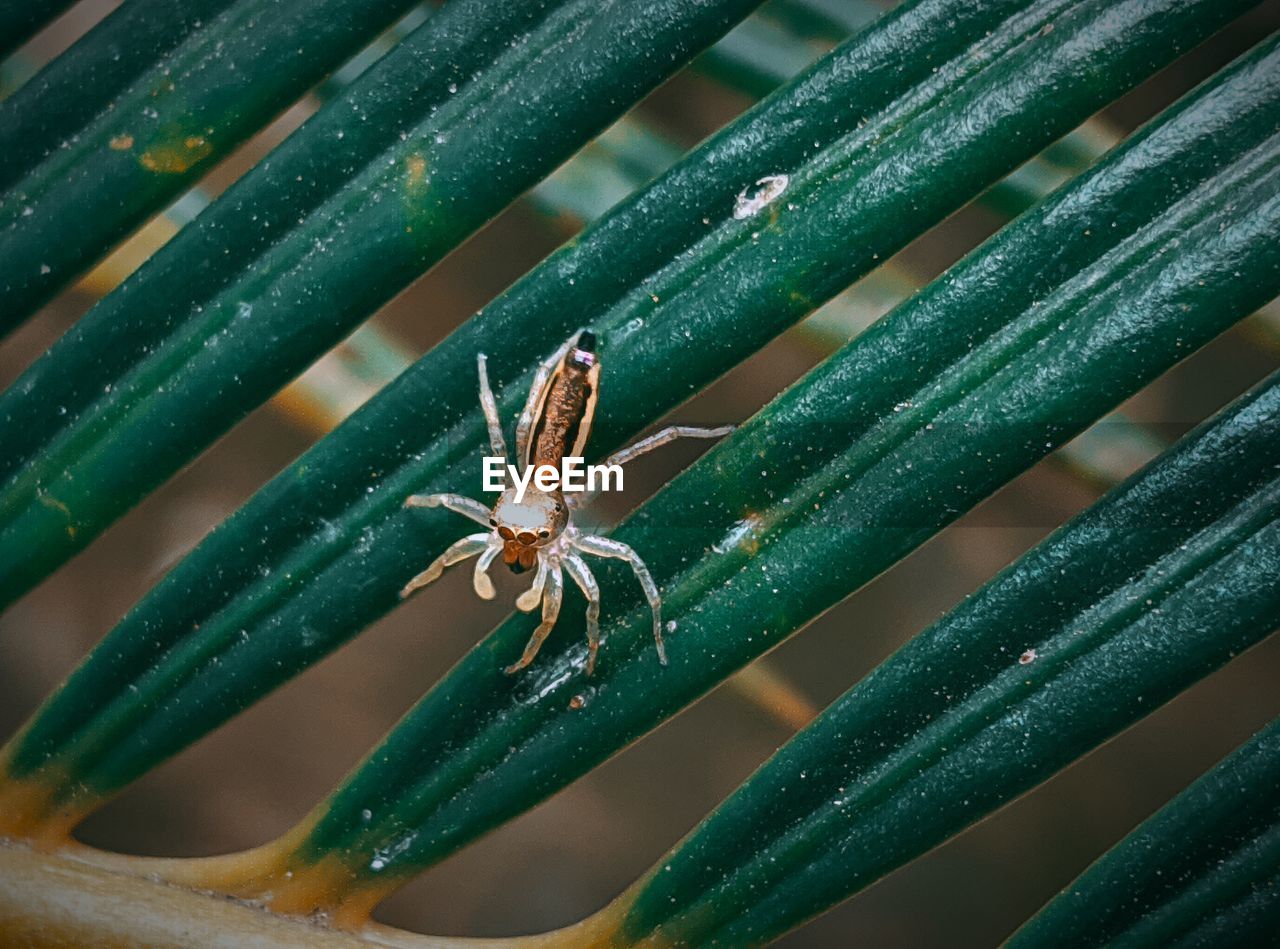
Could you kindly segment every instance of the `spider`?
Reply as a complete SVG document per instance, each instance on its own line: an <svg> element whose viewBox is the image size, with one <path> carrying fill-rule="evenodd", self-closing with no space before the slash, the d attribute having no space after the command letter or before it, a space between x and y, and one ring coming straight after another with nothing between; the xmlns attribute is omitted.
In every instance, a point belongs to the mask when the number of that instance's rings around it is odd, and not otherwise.
<svg viewBox="0 0 1280 949"><path fill-rule="evenodd" d="M593 672L599 648L600 590L582 554L628 561L650 605L659 662L667 664L661 628L661 601L657 587L642 558L626 543L581 531L571 523L572 510L587 502L586 492L539 491L531 482L519 503L515 487L506 488L491 510L470 497L454 494L412 495L405 500L405 507L444 507L489 527L489 531L471 534L454 543L402 589L401 599L439 578L446 567L478 555L474 573L474 589L481 598L492 599L496 593L487 571L497 556L516 574L537 567L531 586L515 600L518 609L532 613L541 603L541 620L519 659L504 670L510 675L530 665L558 619L566 571L587 599L588 676ZM593 332L579 330L538 368L516 428L516 455L528 466L550 465L558 469L564 456L580 457L589 436L598 399L599 361ZM604 465L620 465L680 437L716 438L732 432L733 426L714 427L670 426L608 457ZM480 398L493 454L507 459L506 445L495 399L488 380L485 353L477 356Z"/></svg>

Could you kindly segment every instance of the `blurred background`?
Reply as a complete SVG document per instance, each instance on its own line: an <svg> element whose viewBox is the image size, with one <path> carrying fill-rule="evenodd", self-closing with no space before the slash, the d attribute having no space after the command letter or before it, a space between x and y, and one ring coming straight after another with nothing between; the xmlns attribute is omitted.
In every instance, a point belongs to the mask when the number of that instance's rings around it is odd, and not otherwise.
<svg viewBox="0 0 1280 949"><path fill-rule="evenodd" d="M898 647L1128 472L1280 364L1280 312L1262 312L1196 354L1065 450L1039 465L733 681L544 804L423 875L377 911L381 921L424 933L491 936L541 931L572 923L607 902L653 863L801 725ZM861 0L809 0L826 20L800 33L780 31L770 6L644 102L632 115L386 307L369 325L276 400L258 411L0 619L0 732L9 735L131 605L201 537L413 357L432 346L597 214L732 117L877 10ZM1280 638L1258 647L1024 798L783 940L794 946L986 946L1002 939L1111 844L1277 713ZM475 598L466 571L451 575L243 715L141 781L85 824L79 838L124 853L201 856L253 846L283 831L304 815L437 678L508 612L513 582L491 603ZM707 422L743 419L899 298L961 257L1033 194L1055 183L1280 25L1280 4L1269 2L1114 105L1056 151L937 227L855 288L671 415L673 419ZM105 291L313 111L333 84L350 80L393 36L336 76L215 169L198 188L0 346L0 385L7 385ZM109 0L83 0L0 67L0 91L10 90L116 6ZM600 515L608 520L624 514L697 455L697 446L676 446L636 465L623 496L608 496Z"/></svg>

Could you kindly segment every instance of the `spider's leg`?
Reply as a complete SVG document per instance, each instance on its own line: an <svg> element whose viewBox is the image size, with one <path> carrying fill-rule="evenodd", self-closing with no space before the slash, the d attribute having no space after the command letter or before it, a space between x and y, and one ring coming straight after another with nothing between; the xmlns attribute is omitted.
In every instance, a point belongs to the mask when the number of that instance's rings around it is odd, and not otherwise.
<svg viewBox="0 0 1280 949"><path fill-rule="evenodd" d="M415 590L432 582L440 577L446 567L475 555L488 547L491 535L482 533L465 536L451 545L422 572L409 581L399 594L401 598L407 597Z"/></svg>
<svg viewBox="0 0 1280 949"><path fill-rule="evenodd" d="M628 545L617 540L586 534L578 534L573 540L573 545L581 551L603 557L624 560L630 564L644 592L650 606L653 618L653 631L657 650L660 661L664 666L667 662L661 627L661 600L656 584L640 556Z"/></svg>
<svg viewBox="0 0 1280 949"><path fill-rule="evenodd" d="M407 497L404 503L405 507L435 507L442 506L489 528L490 509L472 498L455 494L435 494L433 495L414 495Z"/></svg>
<svg viewBox="0 0 1280 949"><path fill-rule="evenodd" d="M530 588L518 596L516 603L517 608L524 612L531 612L536 609L543 598L543 593L549 570L549 557L541 554L538 558L538 567Z"/></svg>
<svg viewBox="0 0 1280 949"><path fill-rule="evenodd" d="M551 565L548 569L548 582L542 605L542 621L534 631L521 657L517 662L506 668L505 672L510 675L526 667L533 661L543 642L552 630L558 617L562 599L563 587L562 574L559 565Z"/></svg>
<svg viewBox="0 0 1280 949"><path fill-rule="evenodd" d="M480 392L480 401L487 425L491 451L506 460L507 454L506 446L495 398L488 379L485 353L479 353L477 358Z"/></svg>
<svg viewBox="0 0 1280 949"><path fill-rule="evenodd" d="M588 657L585 671L589 677L593 672L599 648L600 639L599 632L600 594L597 582L583 558L576 553L570 552L565 555L563 562L565 569L582 591L588 602L586 614L586 628L588 643Z"/></svg>
<svg viewBox="0 0 1280 949"><path fill-rule="evenodd" d="M532 383L526 404L518 419L516 431L516 464L524 465L528 449L528 444L543 389L554 372L582 331L578 330L560 347L539 366Z"/></svg>
<svg viewBox="0 0 1280 949"><path fill-rule="evenodd" d="M726 435L734 431L735 425L716 427L670 426L640 440L608 457L602 462L602 466L621 466L640 456L683 437L706 438L714 438ZM566 495L568 502L575 507L581 507L593 499L597 491L585 491Z"/></svg>
<svg viewBox="0 0 1280 949"><path fill-rule="evenodd" d="M736 430L734 425L714 427L684 426L677 425L665 428L640 440L608 457L603 464L610 465L622 465L642 455L683 437L704 438L715 438L727 435Z"/></svg>
<svg viewBox="0 0 1280 949"><path fill-rule="evenodd" d="M494 559L502 551L502 540L495 535L489 535L486 548L481 554L475 566L473 584L475 591L479 597L488 600L495 598L495 590L487 572Z"/></svg>

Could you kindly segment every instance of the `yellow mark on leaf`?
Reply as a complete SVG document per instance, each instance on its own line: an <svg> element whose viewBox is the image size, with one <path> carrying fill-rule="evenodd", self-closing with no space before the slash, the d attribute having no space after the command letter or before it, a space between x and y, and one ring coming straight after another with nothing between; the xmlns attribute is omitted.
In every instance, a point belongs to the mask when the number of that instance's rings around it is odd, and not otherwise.
<svg viewBox="0 0 1280 949"><path fill-rule="evenodd" d="M61 768L46 766L43 770L21 778L13 777L7 754L0 763L0 837L23 840L39 850L55 850L69 841L72 830L90 808L78 806L69 800L60 800L63 791L74 785L69 775Z"/></svg>
<svg viewBox="0 0 1280 949"><path fill-rule="evenodd" d="M110 138L109 145L112 150L122 151L127 150L133 146L134 142L133 136L127 133L123 133Z"/></svg>
<svg viewBox="0 0 1280 949"><path fill-rule="evenodd" d="M151 171L166 174L182 174L210 155L214 147L204 136L190 135L182 139L159 143L147 149L139 159L142 165Z"/></svg>
<svg viewBox="0 0 1280 949"><path fill-rule="evenodd" d="M74 538L76 535L76 528L72 521L72 514L67 505L63 502L44 491L42 490L37 492L37 497L41 504L57 511L66 517L68 523L65 528L69 537Z"/></svg>
<svg viewBox="0 0 1280 949"><path fill-rule="evenodd" d="M426 184L426 158L420 154L414 154L406 157L406 166L408 174L407 185L410 190L419 190Z"/></svg>
<svg viewBox="0 0 1280 949"><path fill-rule="evenodd" d="M331 925L341 929L358 930L368 923L372 908L405 880L399 877L394 885L382 880L371 885L338 854L331 853L314 860L303 859L297 851L315 824L315 812L280 838L247 851L213 857L159 862L156 866L158 876L168 882L263 903L276 913L303 916L324 914Z"/></svg>

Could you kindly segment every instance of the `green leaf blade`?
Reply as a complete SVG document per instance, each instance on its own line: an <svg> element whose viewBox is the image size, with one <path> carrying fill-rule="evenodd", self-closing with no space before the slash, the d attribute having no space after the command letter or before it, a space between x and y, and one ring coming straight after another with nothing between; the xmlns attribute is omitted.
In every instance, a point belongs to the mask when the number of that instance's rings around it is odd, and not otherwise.
<svg viewBox="0 0 1280 949"><path fill-rule="evenodd" d="M8 183L0 219L0 333L7 332L209 168L412 6L412 0L325 0L286 9L268 0L241 0L221 7L206 2L208 22L176 38L171 50L160 44L156 58L98 112L93 112L22 175ZM134 15L108 19L97 28L106 35L94 44L99 55L114 56L116 47L133 43ZM6 106L20 123L39 123L46 99L20 96ZM47 150L51 143L43 136L34 144Z"/></svg>
<svg viewBox="0 0 1280 949"><path fill-rule="evenodd" d="M1235 944L1264 941L1275 933L1277 892L1280 876L1280 722L1271 723L1122 840L1013 935L1007 944L1012 949L1040 946L1222 945L1228 938Z"/></svg>
<svg viewBox="0 0 1280 949"><path fill-rule="evenodd" d="M1280 481L1275 478L1280 387L1274 379L1030 552L949 615L909 643L788 744L622 900L631 909L622 928L628 942L658 931L671 941L717 939L736 944L773 938L930 848L1042 780L1270 633L1280 619L1280 595L1265 575L1280 563Z"/></svg>
<svg viewBox="0 0 1280 949"><path fill-rule="evenodd" d="M669 641L670 667L657 668L646 639L643 608L624 609L637 599L618 576L607 589L623 619L610 622L606 661L592 681L577 676L585 655L571 617L535 668L517 684L503 680L501 658L516 654L531 624L512 620L479 646L434 689L325 807L299 857L300 864L337 854L360 876L372 877L370 857L379 853L377 873L411 873L552 792L640 735L886 566L1158 371L1276 291L1277 262L1264 236L1278 210L1268 198L1275 176L1260 180L1252 202L1240 201L1252 168L1225 174L1236 209L1252 204L1227 259L1243 266L1235 252L1247 244L1259 284L1219 310L1233 292L1198 284L1222 266L1220 237L1233 231L1221 214L1227 192L1210 189L1191 201L1203 216L1194 240L1186 236L1188 268L1150 266L1144 240L1133 240L1131 271L1118 267L1118 287L1077 312L1075 296L1027 310L1052 334L1062 317L1073 329L1003 373L954 395L954 409L927 406L913 423L894 410L900 395L882 368L904 352L903 341L939 336L919 333L928 297L904 308L786 396L643 507L616 535L642 552L664 589L666 614L678 624ZM850 403L862 398L878 401L873 423L909 426L916 434L879 448L867 437L814 473L793 461L815 417L827 428L856 416ZM978 281L937 315L984 313L980 290L993 291L990 281ZM1110 260L1078 278L1085 285L1103 286ZM1181 214L1169 213L1169 230L1186 235ZM988 419L984 425L963 425L966 416Z"/></svg>
<svg viewBox="0 0 1280 949"><path fill-rule="evenodd" d="M115 99L151 66L171 52L206 20L215 17L235 0L194 0L175 5L171 0L134 0L119 6L67 50L44 67L0 106L0 188L6 188L66 141L79 133L94 116L114 106Z"/></svg>
<svg viewBox="0 0 1280 949"><path fill-rule="evenodd" d="M1 559L0 600L9 601L65 559L353 328L358 323L750 9L757 0L720 0L695 6L666 0L642 9L618 2L599 10L585 0L485 3L463 1L435 15L244 178L122 287L102 301L0 398L0 437L9 449L0 462L0 549L19 542L27 555ZM350 159L334 161L334 151L345 147Z"/></svg>
<svg viewBox="0 0 1280 949"><path fill-rule="evenodd" d="M411 370L343 428L260 493L245 511L213 536L117 629L11 749L9 772L24 779L42 780L41 769L71 776L75 784L54 790L59 805L88 807L330 649L396 602L396 592L411 573L462 528L457 522L436 512L402 512L400 502L412 491L458 489L450 479L459 463L477 457L484 427L471 403L474 352L485 350L508 411L516 403L533 355L527 351L528 326L518 321L531 315L575 321L584 310L564 306L570 274L597 280L592 292L618 279L607 268L574 266L594 262L594 258L575 256L576 248L552 259L547 266ZM575 622L567 618L540 666L515 684L499 672L516 652L528 630L519 623L508 624L467 659L435 692L418 720L441 746L434 746L412 728L396 739L416 748L412 760L420 770L396 768L397 754L379 752L392 771L359 780L333 810L332 819L308 846L306 860L326 851L364 853L397 843L399 831L420 826L423 816L445 799L434 796L467 783L467 771L505 752L521 736L533 736L548 750L528 753L516 793L509 781L485 783L485 800L464 797L449 806L471 818L454 823L435 814L432 829L418 833L418 849L407 849L394 874L444 852L572 778L591 762L581 749L593 748L592 755L605 755L638 736L825 606L849 592L860 581L851 569L876 572L932 529L925 523L905 533L892 526L865 541L873 553L865 563L850 564L820 552L824 536L829 544L832 530L815 521L814 528L792 527L801 507L785 499L788 488L817 485L809 476L826 477L834 487L857 474L855 459L842 459L824 476L826 458L816 454L808 461L801 449L813 446L801 426L808 424L804 394L782 402L792 414L768 416L699 469L699 478L683 479L665 493L666 501L639 514L621 536L634 542L666 585L667 609L681 624L694 624L704 595L712 612L700 630L680 635L690 650L657 678L643 613L626 607L639 601L631 581L613 573L605 578L607 609L626 619L614 624L606 671L588 685L590 715L565 718L568 698L561 693L581 663L582 646L574 642ZM762 330L731 320L745 312L710 299L713 284L694 280L689 295L678 295L667 309L647 306L647 281L596 325L606 343L606 377L602 390L626 393L626 400L611 402L600 423L606 446L680 398L686 388L672 372L680 365L671 358L687 340L698 340L709 358L690 367L689 389L742 356ZM946 369L949 359L931 356L922 341L934 339L960 356L969 350L966 333L979 342L995 328L984 323L993 312L983 298L976 306L958 308L975 322L969 329L932 334L919 332L921 326L947 327L955 318L947 305L903 311L892 332L883 331L836 366L863 366L843 380L838 369L815 377L813 406L831 405L832 418L848 418L849 432L909 417L892 409L920 388L925 364ZM1161 315L1146 314L1165 335L1160 349L1138 347L1111 389L1099 392L1092 377L1081 385L1088 397L1067 413L1072 425L1082 426L1124 392L1183 354L1169 340L1181 333L1190 346L1224 327L1270 285L1264 253L1251 245L1242 262L1250 276L1214 297L1207 285L1198 292L1211 301L1203 312L1175 319L1162 312L1172 301L1162 298L1151 303ZM1024 240L1075 249L1058 262L1064 270L1086 269L1141 224L1161 215L1195 183L1168 189L1168 162L1196 164L1189 153L1162 151L1162 140L1145 153L1144 191L1144 204L1091 178L1099 196L1093 207L1075 191L1071 199L1117 227L1099 228L1099 242L1081 245L1071 237L1075 222L1064 218L1041 232L1034 223ZM1272 127L1252 109L1252 97L1233 97L1233 134L1194 141L1196 147L1224 148L1219 157L1233 156L1262 140ZM935 507L934 518L941 522L994 486L1043 454L1047 441L1060 435L1061 426L1037 432L987 481L975 482L974 494ZM727 247L733 255L721 258L746 271L731 285L762 287L758 254L750 224L739 227L738 244L731 246L731 225L713 235L711 247ZM760 558L788 585L788 597L772 597L757 568L741 565L752 544L766 541L800 554L796 561ZM402 792L416 796L385 814L379 809L377 823L361 831L359 848L350 849L347 835L365 808L362 794L389 801ZM846 196L857 191L855 181L831 193L816 187L809 193L859 219L884 220L886 215L857 214ZM1103 11L1101 4L1085 5L1069 30L1061 19L1054 34L1069 49L1072 30L1089 31ZM976 153L954 153L955 162L981 157L993 179L1018 156L975 147ZM623 214L609 218L577 247L587 246L599 232L607 243L620 230L635 238L635 219ZM1066 56L1049 62L1039 80L1060 89L1079 65ZM920 202L938 190L921 174L904 197L873 190L875 200ZM739 602L708 593L737 570L749 586ZM1236 190L1229 174L1222 183L1191 204L1202 213ZM970 91L975 100L1004 94L1007 76L998 72ZM715 647L711 629L720 622L746 637L732 649ZM1113 61L1136 55L1125 43L1132 32L1116 27L1107 53ZM973 134L984 147L1007 139L1008 126L993 121ZM811 244L822 244L822 261L841 260L846 254L813 224ZM821 583L810 583L800 565L815 559L835 565ZM649 190L628 207L645 207L644 201L678 201L690 193ZM1073 106L1086 114L1104 91L1085 86ZM1053 270L1024 272L1016 267L1009 270L1007 284L1015 287ZM715 142L710 154L734 153L743 143L729 134ZM601 695L644 696L632 707L611 708ZM863 222L862 226L886 252L895 236ZM1142 286L1163 274L1167 291L1182 286L1158 268L1135 281ZM887 450L879 456L885 479L900 481ZM970 293L1004 286L981 275L973 279ZM1031 154L1039 144L1029 131L1012 139ZM762 446L770 456L769 477L755 477L762 466L756 456ZM1036 35L1044 23L1020 21L1018 36ZM840 142L841 155L865 148L864 139ZM674 170L669 181L686 181L695 174L689 165ZM1024 60L1044 61L1043 46L1022 50ZM1043 136L1053 133L1037 115L1025 120ZM680 282L683 272L671 267L656 276ZM701 172L724 193L733 189L709 172ZM770 301L789 290L765 283ZM937 476L949 480L960 468L943 465ZM546 303L547 311L527 310L529 297ZM847 226L848 217L821 218L839 229ZM929 206L937 214L946 213L948 196ZM1232 215L1220 208L1213 225L1229 223ZM1161 44L1140 34L1153 56ZM933 116L926 109L918 120L928 130ZM1128 12L1141 18L1151 12L1131 4ZM891 151L875 159L891 165L898 154ZM1140 246L1130 254L1130 267L1143 258ZM1022 313L1015 306L1001 317L1012 321ZM127 693L129 684L138 687L145 701ZM1038 253L1010 256L1020 261L1040 258ZM866 402L860 407L848 404L849 393ZM940 101L947 87L928 86ZM1057 5L1046 4L1040 14L1059 13ZM538 694L550 686L553 699L541 701ZM453 764L433 774L433 761ZM640 312L645 330L631 328ZM456 386L441 386L440 379L461 380ZM591 717L590 737L580 728ZM761 295L740 297L757 305ZM1126 217L1136 204L1146 210ZM221 576L217 584L207 583L208 576ZM984 263L974 273L989 275ZM1241 215L1256 210L1247 202Z"/></svg>
<svg viewBox="0 0 1280 949"><path fill-rule="evenodd" d="M624 296L639 297L646 282L705 235L711 216L721 227L741 184L800 161L816 140L829 144L854 126L863 112L891 107L932 71L905 54L924 38L938 42L938 54L960 55L1013 8L993 5L956 24L950 3L929 3L905 10L885 23L878 42L850 48L849 57L832 60L704 148L527 277L414 367L347 423L340 438L328 439L260 492L228 525L216 532L135 611L98 659L78 673L78 695L44 714L50 735L63 729L49 721L65 713L72 722L122 688L123 678L141 674L176 640L198 627L225 638L268 621L294 594L286 578L298 575L311 591L362 587L367 601L298 605L288 621L297 628L312 628L318 618L331 644L392 606L410 564L452 537L449 517L405 521L398 512L401 499L413 490L450 489L449 468L480 451L483 427L476 405L473 380L475 352L487 351L496 386L524 385L539 354L530 353L526 338L544 338L551 348L589 313L607 309ZM103 357L72 362L73 372L57 373L38 365L27 390L46 397L0 402L13 413L3 435L19 444L51 421L58 398L93 398L93 390L133 357L128 349L104 372L98 369ZM104 348L85 333L63 351L53 366ZM341 558L347 571L318 586L306 575ZM646 422L681 396L680 386L661 393ZM628 371L605 379L617 391L631 385L640 373ZM850 107L835 113L808 108L813 102L841 102ZM735 338L704 322L702 339ZM637 317L623 311L613 322L629 331ZM217 274L184 276L217 287ZM277 185L284 186L294 169L286 165ZM703 371L704 381L720 370L718 363ZM741 168L738 177L724 175L724 166ZM605 446L622 437L600 433ZM251 213L246 203L235 217ZM364 549L350 551L359 537ZM235 610L222 610L235 597Z"/></svg>
<svg viewBox="0 0 1280 949"><path fill-rule="evenodd" d="M4 56L23 44L37 32L51 22L72 4L73 0L12 0L0 7L0 56Z"/></svg>

